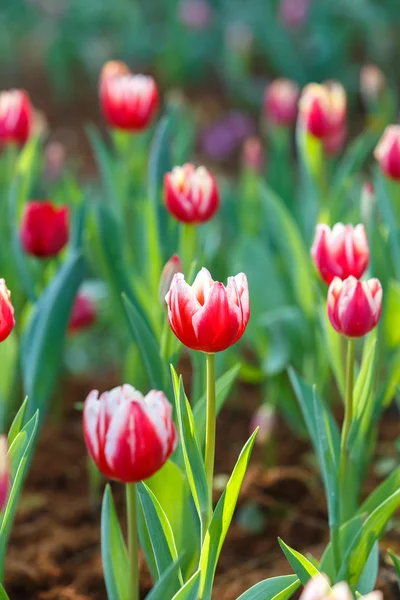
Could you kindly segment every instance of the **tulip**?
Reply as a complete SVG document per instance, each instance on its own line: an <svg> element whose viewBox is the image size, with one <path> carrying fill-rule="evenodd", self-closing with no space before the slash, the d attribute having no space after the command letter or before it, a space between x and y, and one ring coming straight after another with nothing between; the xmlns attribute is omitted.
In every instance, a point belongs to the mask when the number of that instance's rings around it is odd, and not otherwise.
<svg viewBox="0 0 400 600"><path fill-rule="evenodd" d="M209 3L204 0L181 0L178 7L178 14L180 22L188 29L199 30L205 30L211 22L212 16L212 12Z"/></svg>
<svg viewBox="0 0 400 600"><path fill-rule="evenodd" d="M161 306L165 306L166 302L165 298L171 286L172 281L175 274L183 272L183 268L182 263L180 257L176 254L174 254L165 265L162 272L160 279L159 290L159 298Z"/></svg>
<svg viewBox="0 0 400 600"><path fill-rule="evenodd" d="M49 201L31 201L26 205L21 225L20 236L22 246L26 253L30 254L39 258L48 258L57 255L64 247L67 243L69 238L69 210L67 206L63 206L57 207Z"/></svg>
<svg viewBox="0 0 400 600"><path fill-rule="evenodd" d="M360 72L360 92L363 99L366 104L371 103L376 103L384 92L386 87L386 79L384 74L379 67L373 64L368 64L363 66Z"/></svg>
<svg viewBox="0 0 400 600"><path fill-rule="evenodd" d="M22 146L27 140L31 131L32 117L32 106L28 94L23 90L9 90L0 93L0 147L11 143L15 143Z"/></svg>
<svg viewBox="0 0 400 600"><path fill-rule="evenodd" d="M68 328L71 333L80 331L90 327L96 322L97 316L96 308L90 297L82 293L78 293L75 299L70 320L69 323Z"/></svg>
<svg viewBox="0 0 400 600"><path fill-rule="evenodd" d="M107 477L126 483L136 483L151 476L161 468L174 450L177 442L177 434L172 418L172 407L163 393L159 391L151 391L145 397L131 385L125 384L101 395L95 389L90 393L85 401L83 413L83 427L85 440L88 450L99 470Z"/></svg>
<svg viewBox="0 0 400 600"><path fill-rule="evenodd" d="M293 125L296 121L300 91L298 85L293 81L286 79L275 79L266 89L264 97L264 113L268 121L277 125L285 127Z"/></svg>
<svg viewBox="0 0 400 600"><path fill-rule="evenodd" d="M234 344L241 338L247 326L250 315L248 285L246 276L242 273L228 279L226 288L222 283L214 281L207 269L203 268L197 276L192 286L185 282L183 274L174 275L170 290L166 297L168 308L168 317L171 328L178 339L187 347L207 353L214 353L222 351Z"/></svg>
<svg viewBox="0 0 400 600"><path fill-rule="evenodd" d="M6 283L4 279L0 279L0 342L5 341L12 331L15 325L14 313L14 309L10 299L11 295L10 291L7 288Z"/></svg>
<svg viewBox="0 0 400 600"><path fill-rule="evenodd" d="M363 186L361 195L360 208L362 219L365 223L368 223L372 217L376 201L375 189L371 181L367 181Z"/></svg>
<svg viewBox="0 0 400 600"><path fill-rule="evenodd" d="M382 288L379 280L375 278L364 282L358 281L355 277L351 276L344 280L344 281L337 277L334 278L328 290L327 307L328 316L335 330L344 335L351 338L355 338L364 336L376 326L380 317L382 305Z"/></svg>
<svg viewBox="0 0 400 600"><path fill-rule="evenodd" d="M192 224L205 222L212 218L218 209L219 205L219 194L216 182L212 174L203 166L196 168L191 164L184 164L186 165L174 167L172 171L166 174L164 178L164 195L166 207L171 214L180 221L185 223Z"/></svg>
<svg viewBox="0 0 400 600"><path fill-rule="evenodd" d="M400 181L400 125L390 125L385 130L374 151L374 155L379 164L381 169L386 176L394 180Z"/></svg>
<svg viewBox="0 0 400 600"><path fill-rule="evenodd" d="M300 600L353 600L353 596L347 582L339 582L330 589L329 580L323 575L317 575L317 576L309 580L305 587L300 597ZM364 600L383 600L383 596L381 592L375 591L363 596Z"/></svg>
<svg viewBox="0 0 400 600"><path fill-rule="evenodd" d="M257 136L252 136L247 138L243 146L242 153L242 162L244 166L251 171L258 173L262 173L264 168L265 158L264 151L261 140Z"/></svg>
<svg viewBox="0 0 400 600"><path fill-rule="evenodd" d="M337 82L328 82L324 84L319 84L311 83L304 88L299 103L300 122L303 128L315 137L320 139L329 138L344 132L347 110L347 103L345 89Z"/></svg>
<svg viewBox="0 0 400 600"><path fill-rule="evenodd" d="M336 223L332 229L328 225L322 224L317 225L315 239L311 251L314 262L321 276L325 283L330 284L335 277L345 279L351 275L358 279L362 276L368 266L369 260L369 246L364 226L360 223L355 227L341 223Z"/></svg>
<svg viewBox="0 0 400 600"><path fill-rule="evenodd" d="M10 469L8 455L8 447L7 438L5 435L1 435L0 438L0 512L4 509L7 502L9 492L10 476Z"/></svg>
<svg viewBox="0 0 400 600"><path fill-rule="evenodd" d="M279 9L279 17L282 23L289 29L297 29L302 27L307 20L311 3L311 0L280 0Z"/></svg>
<svg viewBox="0 0 400 600"><path fill-rule="evenodd" d="M106 64L101 74L99 95L102 112L105 119L111 127L129 131L142 131L149 126L159 106L159 93L155 82L152 77L139 74L135 75L125 71L126 65L113 61Z"/></svg>

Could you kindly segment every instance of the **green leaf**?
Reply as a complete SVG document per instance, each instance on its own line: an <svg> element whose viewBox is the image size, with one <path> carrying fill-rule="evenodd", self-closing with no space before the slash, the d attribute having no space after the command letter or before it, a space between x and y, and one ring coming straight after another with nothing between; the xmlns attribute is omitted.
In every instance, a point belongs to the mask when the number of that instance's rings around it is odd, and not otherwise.
<svg viewBox="0 0 400 600"><path fill-rule="evenodd" d="M118 202L118 190L115 182L114 169L112 157L95 125L87 125L87 133L91 143L96 161L101 177L104 193L108 201L112 204Z"/></svg>
<svg viewBox="0 0 400 600"><path fill-rule="evenodd" d="M260 582L255 585L242 594L237 600L288 600L300 586L300 582L296 575L290 575L286 576L274 577Z"/></svg>
<svg viewBox="0 0 400 600"><path fill-rule="evenodd" d="M8 446L10 447L16 437L20 432L22 428L25 417L25 414L27 406L28 398L25 399L14 418L9 430L8 437Z"/></svg>
<svg viewBox="0 0 400 600"><path fill-rule="evenodd" d="M107 596L109 600L129 600L129 578L127 575L129 572L129 561L125 545L116 513L110 485L108 483L104 492L101 517L101 539L102 559Z"/></svg>
<svg viewBox="0 0 400 600"><path fill-rule="evenodd" d="M78 289L84 277L85 271L85 264L82 254L74 251L70 253L67 259L35 305L27 327L23 333L21 344L21 355L24 390L28 397L27 418L31 417L39 407L40 411L40 422L44 419L47 412L47 407L57 380L59 369L62 363L65 336L73 303Z"/></svg>
<svg viewBox="0 0 400 600"><path fill-rule="evenodd" d="M159 577L175 562L178 560L178 556L173 533L171 526L166 515L157 499L151 490L143 483L139 483L137 488L148 530ZM179 580L177 577L175 592L179 587Z"/></svg>
<svg viewBox="0 0 400 600"><path fill-rule="evenodd" d="M9 597L6 592L3 586L0 583L0 600L10 600Z"/></svg>
<svg viewBox="0 0 400 600"><path fill-rule="evenodd" d="M342 525L339 530L339 536L341 556L343 556L354 538L362 526L363 519L361 515L357 515ZM332 544L331 541L326 548L320 562L320 571L328 576L330 580L334 580L336 575L334 565L334 560Z"/></svg>
<svg viewBox="0 0 400 600"><path fill-rule="evenodd" d="M376 582L378 576L379 566L379 543L375 542L357 584L357 589L359 593L363 594L368 594L374 590Z"/></svg>
<svg viewBox="0 0 400 600"><path fill-rule="evenodd" d="M393 562L396 572L397 576L400 582L400 557L396 555L393 551L389 550L388 552Z"/></svg>
<svg viewBox="0 0 400 600"><path fill-rule="evenodd" d="M206 598L210 598L212 589L214 576L219 556L228 530L233 516L242 482L245 475L256 435L258 431L256 430L249 439L243 448L225 489L219 500L214 512L211 522L205 536L201 553L200 561L201 579L201 597Z"/></svg>
<svg viewBox="0 0 400 600"><path fill-rule="evenodd" d="M396 279L400 281L400 247L397 228L397 220L386 188L384 179L380 171L376 168L374 180L374 187L376 191L376 196L378 200L383 220L389 232L389 248L391 255L393 267Z"/></svg>
<svg viewBox="0 0 400 600"><path fill-rule="evenodd" d="M341 398L345 398L345 374L343 356L343 349L342 345L343 341L343 337L332 327L327 312L325 304L324 304L322 312L322 319L323 329L327 346L329 359L341 397Z"/></svg>
<svg viewBox="0 0 400 600"><path fill-rule="evenodd" d="M332 203L336 198L340 199L349 180L353 174L360 171L367 158L369 157L378 140L377 134L366 131L361 134L351 143L344 156L337 167L334 179L332 184L333 188L332 195L333 196Z"/></svg>
<svg viewBox="0 0 400 600"><path fill-rule="evenodd" d="M307 583L309 579L314 577L320 574L319 572L311 562L300 553L291 548L282 540L278 538L279 543L288 561L296 574L300 580L303 586Z"/></svg>
<svg viewBox="0 0 400 600"><path fill-rule="evenodd" d="M386 499L393 495L396 491L400 489L400 467L398 467L375 489L363 503L358 510L358 514L362 515L366 514L369 515L375 511Z"/></svg>
<svg viewBox="0 0 400 600"><path fill-rule="evenodd" d="M178 572L180 571L180 560L170 565L155 584L152 589L146 597L146 600L164 600L173 597L176 589L176 580L178 576Z"/></svg>
<svg viewBox="0 0 400 600"><path fill-rule="evenodd" d="M400 344L400 282L392 279L388 283L385 287L385 298L386 306L384 314L384 327L386 342L390 349L397 349Z"/></svg>
<svg viewBox="0 0 400 600"><path fill-rule="evenodd" d="M200 570L197 570L193 575L185 584L175 595L172 600L197 600L199 597L199 592L201 579L200 574Z"/></svg>

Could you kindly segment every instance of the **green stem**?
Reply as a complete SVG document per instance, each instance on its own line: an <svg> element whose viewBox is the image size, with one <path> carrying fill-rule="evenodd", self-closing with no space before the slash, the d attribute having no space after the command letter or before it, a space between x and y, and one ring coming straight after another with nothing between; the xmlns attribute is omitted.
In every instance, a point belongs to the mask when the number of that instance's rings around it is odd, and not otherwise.
<svg viewBox="0 0 400 600"><path fill-rule="evenodd" d="M336 525L331 527L330 533L333 553L333 566L335 575L335 579L339 572L341 561L340 538L340 534L339 529Z"/></svg>
<svg viewBox="0 0 400 600"><path fill-rule="evenodd" d="M345 407L344 420L342 429L341 442L340 482L341 487L344 484L348 459L348 438L353 418L353 399L354 377L355 347L355 339L349 339L348 342L347 354L346 375Z"/></svg>
<svg viewBox="0 0 400 600"><path fill-rule="evenodd" d="M207 478L209 492L210 504L212 507L212 501L213 481L214 471L215 449L216 423L216 403L215 380L215 354L206 354L207 378L207 400L206 423L205 463L205 467Z"/></svg>
<svg viewBox="0 0 400 600"><path fill-rule="evenodd" d="M193 261L196 257L197 233L197 229L195 225L184 223L181 228L180 247L180 254L185 274L189 275L191 267Z"/></svg>
<svg viewBox="0 0 400 600"><path fill-rule="evenodd" d="M128 527L128 551L130 567L130 573L129 600L139 600L139 566L138 541L136 515L137 495L135 483L126 484L127 523Z"/></svg>

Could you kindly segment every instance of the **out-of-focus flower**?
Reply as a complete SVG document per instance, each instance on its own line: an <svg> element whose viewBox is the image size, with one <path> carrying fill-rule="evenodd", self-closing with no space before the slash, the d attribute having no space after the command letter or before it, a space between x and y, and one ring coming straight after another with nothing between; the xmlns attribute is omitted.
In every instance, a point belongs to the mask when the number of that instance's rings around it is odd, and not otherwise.
<svg viewBox="0 0 400 600"><path fill-rule="evenodd" d="M298 86L295 82L288 79L277 79L266 87L264 98L264 113L267 120L277 125L288 127L294 124L297 116L300 91Z"/></svg>
<svg viewBox="0 0 400 600"><path fill-rule="evenodd" d="M69 235L69 211L68 207L63 205L58 207L49 201L34 201L27 202L22 220L20 232L20 237L22 246L26 253L30 254L39 258L48 258L57 255L64 247L68 243Z"/></svg>
<svg viewBox="0 0 400 600"><path fill-rule="evenodd" d="M231 21L227 26L225 32L225 43L229 50L240 55L246 55L251 51L254 42L254 38L252 30L248 24L242 21Z"/></svg>
<svg viewBox="0 0 400 600"><path fill-rule="evenodd" d="M361 194L360 210L363 222L367 223L370 219L376 202L376 197L374 187L371 181L367 181L363 186Z"/></svg>
<svg viewBox="0 0 400 600"><path fill-rule="evenodd" d="M364 274L369 262L369 247L364 225L359 224L355 227L341 223L336 223L332 229L327 225L323 224L318 224L316 228L316 233L311 252L314 262L321 276L325 283L330 284L335 277L345 279L351 275L358 279Z"/></svg>
<svg viewBox="0 0 400 600"><path fill-rule="evenodd" d="M0 147L12 143L23 145L27 140L31 132L32 120L32 107L27 91L14 89L12 90L0 92Z"/></svg>
<svg viewBox="0 0 400 600"><path fill-rule="evenodd" d="M328 290L327 309L328 315L332 325L336 331L346 336L355 338L364 336L376 326L380 317L382 305L382 288L379 280L375 278L364 282L358 281L355 277L351 276L343 281L337 277L334 278Z"/></svg>
<svg viewBox="0 0 400 600"><path fill-rule="evenodd" d="M85 441L89 452L100 471L107 477L127 483L134 483L150 477L161 468L174 450L177 442L177 434L172 417L172 407L163 392L153 390L144 396L130 385L125 384L101 395L95 390L90 393L85 401L83 413L83 426Z"/></svg>
<svg viewBox="0 0 400 600"><path fill-rule="evenodd" d="M196 168L191 164L184 164L186 165L174 167L172 171L166 174L164 178L164 195L166 207L171 214L180 221L187 223L201 223L207 221L214 216L219 206L219 194L217 185L214 177L205 167L201 166Z"/></svg>
<svg viewBox="0 0 400 600"><path fill-rule="evenodd" d="M223 161L228 159L236 151L240 149L245 139L255 133L254 123L247 114L237 111L232 111L219 121L211 125L204 130L201 135L201 151L210 158L216 161Z"/></svg>
<svg viewBox="0 0 400 600"><path fill-rule="evenodd" d="M209 3L205 0L183 0L179 3L178 10L179 20L183 25L189 29L200 30L206 29L210 23L212 18L212 12Z"/></svg>
<svg viewBox="0 0 400 600"><path fill-rule="evenodd" d="M9 492L10 476L10 469L8 455L8 446L7 437L4 435L0 435L0 511L3 510L7 502Z"/></svg>
<svg viewBox="0 0 400 600"><path fill-rule="evenodd" d="M309 580L305 587L300 597L300 600L353 600L353 596L347 582L340 582L331 588L329 583L329 579L324 575L317 575L317 576ZM381 592L375 591L362 597L365 600L383 600L383 595Z"/></svg>
<svg viewBox="0 0 400 600"><path fill-rule="evenodd" d="M161 306L165 306L166 302L165 298L171 286L172 281L174 276L179 273L183 273L183 266L180 257L175 253L168 261L165 265L162 272L160 279L159 288L159 298Z"/></svg>
<svg viewBox="0 0 400 600"><path fill-rule="evenodd" d="M33 106L32 111L31 131L31 135L43 138L47 136L49 132L49 124L46 116L44 112L36 109Z"/></svg>
<svg viewBox="0 0 400 600"><path fill-rule="evenodd" d="M102 112L105 119L111 127L131 131L140 131L149 126L154 117L159 105L159 95L156 83L152 77L139 74L131 74L124 63L117 61L110 61L104 65L100 75L99 95Z"/></svg>
<svg viewBox="0 0 400 600"><path fill-rule="evenodd" d="M367 104L373 102L377 102L386 88L386 77L380 68L373 64L367 64L362 67L360 73L360 92L364 102Z"/></svg>
<svg viewBox="0 0 400 600"><path fill-rule="evenodd" d="M3 342L9 336L13 329L15 325L14 313L14 309L11 300L11 293L7 288L6 283L4 279L0 279L0 342Z"/></svg>
<svg viewBox="0 0 400 600"><path fill-rule="evenodd" d="M76 297L73 305L71 317L69 322L68 329L72 334L90 327L97 321L97 312L95 304L91 298L86 294L82 292L79 292Z"/></svg>
<svg viewBox="0 0 400 600"><path fill-rule="evenodd" d="M247 277L242 273L228 279L226 288L222 283L214 281L207 269L202 268L192 286L185 282L184 276L180 273L174 276L170 290L166 296L169 322L172 330L178 339L187 347L208 353L214 353L222 351L236 343L244 333L250 316L250 309Z"/></svg>
<svg viewBox="0 0 400 600"><path fill-rule="evenodd" d="M276 425L276 416L274 408L267 404L262 404L253 414L250 425L250 432L253 433L258 428L259 430L256 439L256 444L261 446L266 444L270 438L273 431Z"/></svg>
<svg viewBox="0 0 400 600"><path fill-rule="evenodd" d="M343 146L347 133L346 119L347 113L347 102L345 90L341 84L337 82L327 82L323 84L311 83L305 87L301 95L299 103L299 116L301 126L313 136L322 140L326 151L330 153L336 152Z"/></svg>
<svg viewBox="0 0 400 600"><path fill-rule="evenodd" d="M52 182L60 178L64 169L66 158L66 153L64 145L60 142L56 141L51 141L46 145L44 153L44 176L47 181Z"/></svg>
<svg viewBox="0 0 400 600"><path fill-rule="evenodd" d="M374 151L374 155L379 164L381 169L386 176L392 179L400 181L400 125L390 125L385 130Z"/></svg>
<svg viewBox="0 0 400 600"><path fill-rule="evenodd" d="M279 17L282 23L289 29L297 29L303 26L307 20L311 4L311 0L280 0L279 9Z"/></svg>
<svg viewBox="0 0 400 600"><path fill-rule="evenodd" d="M262 173L264 169L265 159L265 155L264 150L261 139L255 136L250 136L245 142L243 146L242 157L242 162L245 167L257 173Z"/></svg>

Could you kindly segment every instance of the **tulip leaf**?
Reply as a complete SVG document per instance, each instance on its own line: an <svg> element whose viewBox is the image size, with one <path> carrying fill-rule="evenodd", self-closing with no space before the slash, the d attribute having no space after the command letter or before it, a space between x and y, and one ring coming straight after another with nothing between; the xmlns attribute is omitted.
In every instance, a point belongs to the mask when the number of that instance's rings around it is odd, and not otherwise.
<svg viewBox="0 0 400 600"><path fill-rule="evenodd" d="M394 551L389 550L388 552L393 562L399 582L400 582L400 557L393 552Z"/></svg>
<svg viewBox="0 0 400 600"><path fill-rule="evenodd" d="M342 525L339 530L339 535L341 555L342 557L362 525L363 519L361 515L357 515ZM332 543L330 542L326 548L320 562L320 570L329 577L330 580L334 580L336 575L334 565L334 560Z"/></svg>
<svg viewBox="0 0 400 600"><path fill-rule="evenodd" d="M219 500L214 512L203 542L200 559L201 580L200 591L200 596L206 598L210 598L212 589L215 571L220 553L233 516L241 486L245 475L253 446L258 430L258 428L248 440L242 450L226 487Z"/></svg>
<svg viewBox="0 0 400 600"><path fill-rule="evenodd" d="M342 399L345 397L345 373L343 361L343 338L332 326L327 314L326 305L324 304L322 312L322 323L331 367L333 371L338 388Z"/></svg>
<svg viewBox="0 0 400 600"><path fill-rule="evenodd" d="M180 568L180 561L176 561L178 562L173 563L166 569L162 575L156 582L151 590L146 596L146 600L164 600L167 598L172 598L175 592L176 588L176 582Z"/></svg>
<svg viewBox="0 0 400 600"><path fill-rule="evenodd" d="M400 280L400 246L397 227L397 220L394 213L385 183L384 179L380 171L377 169L375 173L374 182L374 186L379 204L383 220L389 232L389 248L392 260L392 266L397 280Z"/></svg>
<svg viewBox="0 0 400 600"><path fill-rule="evenodd" d="M91 124L87 126L87 133L91 143L96 161L101 177L103 190L107 200L113 204L118 202L118 193L115 180L112 157L103 140L99 132L95 126Z"/></svg>
<svg viewBox="0 0 400 600"><path fill-rule="evenodd" d="M338 166L336 172L332 185L331 201L334 206L341 198L351 176L362 169L363 165L378 142L378 134L367 130L362 133L350 144Z"/></svg>
<svg viewBox="0 0 400 600"><path fill-rule="evenodd" d="M6 592L3 586L0 583L0 600L10 600L9 597Z"/></svg>
<svg viewBox="0 0 400 600"><path fill-rule="evenodd" d="M104 492L101 517L101 539L102 559L105 583L107 591L107 596L109 600L129 600L129 578L127 575L130 569L128 556L116 512L110 485L108 483Z"/></svg>
<svg viewBox="0 0 400 600"><path fill-rule="evenodd" d="M296 575L289 575L285 576L274 577L260 582L255 585L239 596L237 600L288 600L300 586L300 582Z"/></svg>
<svg viewBox="0 0 400 600"><path fill-rule="evenodd" d="M372 492L359 508L358 513L360 516L365 514L369 515L375 511L386 499L400 489L400 465Z"/></svg>
<svg viewBox="0 0 400 600"><path fill-rule="evenodd" d="M309 579L314 577L320 574L320 573L312 563L300 553L291 548L282 540L278 538L279 543L288 561L296 574L300 580L303 586L307 583Z"/></svg>
<svg viewBox="0 0 400 600"><path fill-rule="evenodd" d="M9 430L8 437L8 442L9 448L16 437L20 432L23 426L28 400L26 397L14 418Z"/></svg>
<svg viewBox="0 0 400 600"><path fill-rule="evenodd" d="M196 600L199 598L200 578L200 570L197 570L187 582L183 586L173 597L172 600Z"/></svg>
<svg viewBox="0 0 400 600"><path fill-rule="evenodd" d="M364 567L360 577L357 583L357 588L358 592L364 595L368 594L374 590L376 582L378 576L379 566L379 544L377 540L372 548Z"/></svg>

